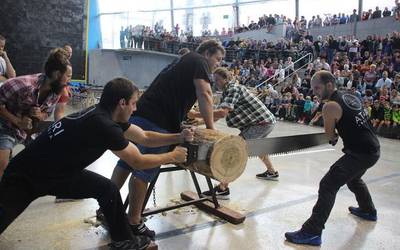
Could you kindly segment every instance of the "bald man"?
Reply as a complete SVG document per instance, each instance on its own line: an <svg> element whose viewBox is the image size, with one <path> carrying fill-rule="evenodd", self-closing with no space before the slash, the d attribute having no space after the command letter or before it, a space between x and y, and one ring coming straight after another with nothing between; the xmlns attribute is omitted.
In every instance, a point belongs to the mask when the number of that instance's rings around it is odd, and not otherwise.
<svg viewBox="0 0 400 250"><path fill-rule="evenodd" d="M318 199L312 211L311 217L305 222L300 230L293 232L287 232L285 235L288 241L298 244L321 245L321 235L325 224L334 205L337 192L343 185L347 184L349 190L355 194L358 203L358 207L349 207L350 213L363 219L370 221L377 221L377 212L367 187L361 178L369 168L373 166L378 160L380 156L380 145L375 133L361 102L356 96L350 93L344 93L337 91L335 84L335 77L328 71L320 71L315 74L311 80L311 86L315 94L322 100L327 100L322 110L325 132L329 139L331 144L335 145L339 136L342 138L344 147L342 150L344 155L330 167L329 171L321 180L318 193Z"/></svg>

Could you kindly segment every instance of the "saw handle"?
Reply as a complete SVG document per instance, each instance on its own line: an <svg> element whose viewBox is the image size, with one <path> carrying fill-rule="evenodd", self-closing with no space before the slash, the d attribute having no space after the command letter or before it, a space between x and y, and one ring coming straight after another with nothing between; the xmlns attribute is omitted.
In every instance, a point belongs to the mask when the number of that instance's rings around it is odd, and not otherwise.
<svg viewBox="0 0 400 250"><path fill-rule="evenodd" d="M337 144L339 137L337 133L335 133L335 138L333 140L329 140L329 144L332 144L330 145L335 146Z"/></svg>
<svg viewBox="0 0 400 250"><path fill-rule="evenodd" d="M187 158L185 163L183 164L185 165L189 165L197 161L198 157L198 151L199 145L197 144L192 143L188 142L185 142L181 144L181 146L187 148Z"/></svg>

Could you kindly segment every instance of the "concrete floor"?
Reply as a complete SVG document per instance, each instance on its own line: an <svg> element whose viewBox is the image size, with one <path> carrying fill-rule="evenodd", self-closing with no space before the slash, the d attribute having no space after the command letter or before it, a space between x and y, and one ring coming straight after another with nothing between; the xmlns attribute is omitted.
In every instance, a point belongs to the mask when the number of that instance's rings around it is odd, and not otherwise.
<svg viewBox="0 0 400 250"><path fill-rule="evenodd" d="M245 214L247 218L242 225L233 225L200 211L192 206L153 216L148 219L147 225L157 232L157 243L160 249L231 249L304 249L309 248L285 242L284 235L286 231L297 230L310 214L317 197L318 183L329 167L341 154L341 141L334 147L324 145L305 151L292 154L272 157L272 161L280 174L280 181L268 181L256 179L254 175L265 170L259 159L249 159L247 168L242 176L231 185L231 200L222 202L226 206ZM378 222L366 222L354 217L348 213L347 206L357 204L353 195L347 188L342 188L337 195L336 203L324 231L322 249L399 249L400 239L400 227L397 221L400 217L399 183L400 179L400 158L399 151L400 141L380 138L382 151L382 156L378 163L367 172L364 179L368 185L378 211ZM91 199L56 204L53 197L48 196L36 200L26 210L0 237L0 249L98 249L109 241L109 235L101 226L96 228L83 220L94 215L97 205L96 201ZM184 171L169 173L162 173L156 186L156 206L163 206L178 201L180 192L194 189L189 173ZM279 122L271 136L277 136L321 132L320 128L283 122ZM107 151L101 158L88 168L109 178L117 158ZM239 131L226 128L225 124L219 123L219 129L234 133ZM121 191L122 198L126 198L127 190L126 184ZM202 187L205 187L204 178L200 178ZM153 208L152 198L147 207Z"/></svg>

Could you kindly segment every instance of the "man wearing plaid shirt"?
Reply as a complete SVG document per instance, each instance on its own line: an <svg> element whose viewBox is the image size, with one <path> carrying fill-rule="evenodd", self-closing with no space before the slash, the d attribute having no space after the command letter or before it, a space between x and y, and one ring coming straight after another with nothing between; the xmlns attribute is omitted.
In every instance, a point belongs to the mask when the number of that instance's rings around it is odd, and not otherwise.
<svg viewBox="0 0 400 250"><path fill-rule="evenodd" d="M274 127L276 120L274 116L262 102L255 96L248 91L244 86L236 84L232 79L231 73L225 68L217 68L214 72L214 78L217 88L223 91L221 101L217 110L214 110L214 119L220 119L226 117L227 126L237 128L241 131L240 135L245 139L251 139L264 138L271 132ZM267 171L256 175L257 178L268 180L277 180L279 176L278 172L273 167L268 155L259 156L259 157L267 167ZM229 199L229 189L227 183L221 183L214 188L217 198L222 199ZM192 113L188 116L199 117L199 113ZM202 193L207 196L211 196L211 192L209 191Z"/></svg>
<svg viewBox="0 0 400 250"><path fill-rule="evenodd" d="M46 120L53 111L59 99L61 92L70 80L72 73L72 69L66 53L63 49L58 48L51 51L49 56L45 64L45 73L17 77L7 80L0 88L0 180L7 165L12 148L19 143L23 143L27 136L27 132L34 132L39 122Z"/></svg>

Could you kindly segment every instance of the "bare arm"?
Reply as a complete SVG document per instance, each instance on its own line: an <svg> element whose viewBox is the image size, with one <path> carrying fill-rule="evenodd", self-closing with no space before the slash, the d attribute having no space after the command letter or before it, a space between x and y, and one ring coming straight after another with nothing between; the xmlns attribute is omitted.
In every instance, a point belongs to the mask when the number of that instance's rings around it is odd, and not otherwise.
<svg viewBox="0 0 400 250"><path fill-rule="evenodd" d="M323 107L322 111L322 115L324 120L324 126L325 132L328 138L332 145L336 144L338 137L338 136L335 130L336 123L339 121L342 115L342 110L340 106L335 102L327 102Z"/></svg>
<svg viewBox="0 0 400 250"><path fill-rule="evenodd" d="M185 162L186 160L186 152L187 152L186 148L180 147L176 147L174 151L162 154L141 154L137 147L133 143L129 143L127 147L122 150L118 151L111 151L116 155L134 169L149 169L157 167L161 165L172 163Z"/></svg>
<svg viewBox="0 0 400 250"><path fill-rule="evenodd" d="M230 108L224 107L225 108L221 108L214 110L213 111L213 117L214 121L216 121L225 117L226 117L231 110ZM202 118L202 116L200 112L197 112L192 110L188 113L188 117L192 119L198 118Z"/></svg>
<svg viewBox="0 0 400 250"><path fill-rule="evenodd" d="M16 73L15 70L12 65L10 61L6 52L4 50L3 53L3 57L6 63L6 74L7 78L12 78L16 77Z"/></svg>
<svg viewBox="0 0 400 250"><path fill-rule="evenodd" d="M213 106L212 92L210 84L206 81L202 79L196 79L195 78L194 83L196 90L196 95L198 100L200 112L205 122L207 128L210 129L214 129Z"/></svg>
<svg viewBox="0 0 400 250"><path fill-rule="evenodd" d="M166 134L168 133L161 133L150 131L144 131L139 127L135 125L131 124L129 128L124 132L124 136L128 139L138 144L148 147L157 147L170 145L182 143L185 141L189 141L193 140L193 133L189 130L185 130L180 133Z"/></svg>
<svg viewBox="0 0 400 250"><path fill-rule="evenodd" d="M10 122L16 126L21 129L31 129L32 124L32 120L26 116L22 118L20 118L14 115L10 112L9 112L5 106L6 105L0 105L0 117Z"/></svg>
<svg viewBox="0 0 400 250"><path fill-rule="evenodd" d="M65 109L66 103L57 103L54 111L54 120L57 121L64 117L65 111Z"/></svg>

